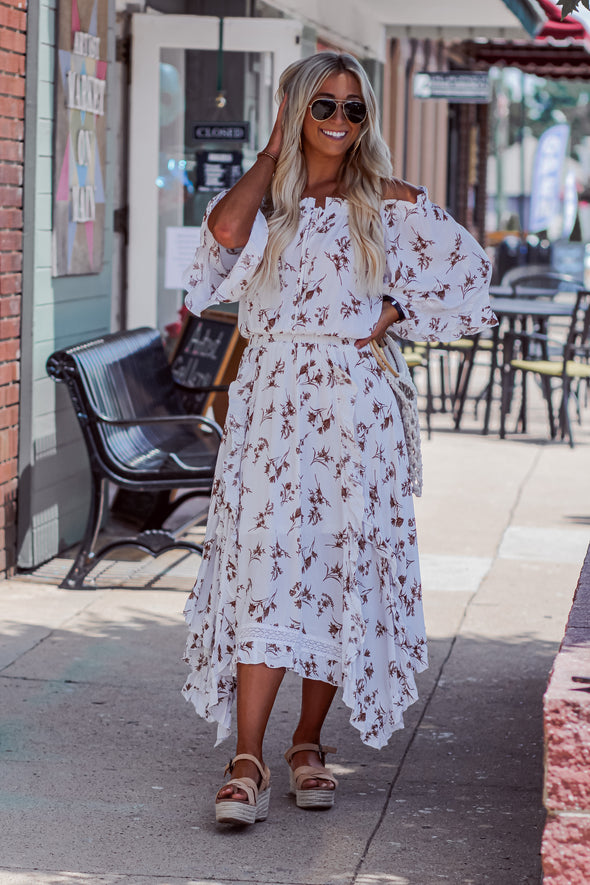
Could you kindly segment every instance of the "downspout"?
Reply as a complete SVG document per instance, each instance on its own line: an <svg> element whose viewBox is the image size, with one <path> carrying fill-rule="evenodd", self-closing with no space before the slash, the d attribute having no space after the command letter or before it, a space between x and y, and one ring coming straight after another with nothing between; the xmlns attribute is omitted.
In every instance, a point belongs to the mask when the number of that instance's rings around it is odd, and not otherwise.
<svg viewBox="0 0 590 885"><path fill-rule="evenodd" d="M409 108L412 85L412 75L417 49L418 41L414 37L410 41L410 54L406 62L405 71L404 110L404 126L402 176L405 181L407 179L408 151L408 135L409 113Z"/></svg>

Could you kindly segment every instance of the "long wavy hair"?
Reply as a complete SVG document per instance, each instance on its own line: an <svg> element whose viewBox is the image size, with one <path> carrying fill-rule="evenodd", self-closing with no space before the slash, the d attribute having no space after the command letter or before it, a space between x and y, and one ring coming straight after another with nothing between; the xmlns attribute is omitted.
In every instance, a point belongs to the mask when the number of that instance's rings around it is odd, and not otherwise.
<svg viewBox="0 0 590 885"><path fill-rule="evenodd" d="M357 140L344 157L340 172L339 191L346 197L349 208L349 230L359 285L371 294L377 294L382 290L385 261L384 237L380 212L384 182L393 176L389 150L380 133L376 98L367 76L359 62L349 54L324 51L293 63L285 69L280 80L277 98L279 104L286 92L288 97L284 118L282 148L270 189L263 207L269 227L269 237L262 261L250 284L252 289L279 288L279 257L297 233L300 215L300 203L306 183L307 174L301 139L304 118L309 104L328 76L344 72L352 73L358 82L361 96L367 107L367 114Z"/></svg>

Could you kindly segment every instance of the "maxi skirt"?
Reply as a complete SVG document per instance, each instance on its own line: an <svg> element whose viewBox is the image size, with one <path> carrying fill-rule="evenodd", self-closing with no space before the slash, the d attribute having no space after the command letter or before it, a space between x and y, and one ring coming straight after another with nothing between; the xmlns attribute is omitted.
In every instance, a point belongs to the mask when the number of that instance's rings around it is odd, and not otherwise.
<svg viewBox="0 0 590 885"><path fill-rule="evenodd" d="M218 723L218 743L229 734L238 663L261 663L294 671L301 676L341 686L350 717L364 742L379 749L403 723L403 711L418 698L414 675L427 667L427 659L414 511L402 422L392 390L369 348L357 351L353 339L321 334L280 332L252 336L243 357L236 381L230 387L228 416L217 464L201 567L184 614L190 629L185 659L192 669L183 691L202 717Z"/></svg>

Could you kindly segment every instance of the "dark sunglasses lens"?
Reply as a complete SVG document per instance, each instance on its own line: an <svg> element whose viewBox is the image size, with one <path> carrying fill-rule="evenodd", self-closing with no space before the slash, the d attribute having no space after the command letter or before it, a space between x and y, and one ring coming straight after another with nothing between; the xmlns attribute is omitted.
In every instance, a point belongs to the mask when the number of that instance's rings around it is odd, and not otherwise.
<svg viewBox="0 0 590 885"><path fill-rule="evenodd" d="M337 106L335 102L329 99L318 99L311 103L311 114L314 119L319 122L327 120L334 115Z"/></svg>
<svg viewBox="0 0 590 885"><path fill-rule="evenodd" d="M345 114L350 123L359 124L363 122L366 116L367 111L366 106L363 102L349 101L351 102L345 102L343 106Z"/></svg>

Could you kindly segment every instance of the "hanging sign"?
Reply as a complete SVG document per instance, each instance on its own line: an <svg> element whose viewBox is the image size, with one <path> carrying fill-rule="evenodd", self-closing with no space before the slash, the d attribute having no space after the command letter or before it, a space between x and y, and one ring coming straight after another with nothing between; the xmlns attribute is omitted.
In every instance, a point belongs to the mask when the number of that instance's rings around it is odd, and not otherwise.
<svg viewBox="0 0 590 885"><path fill-rule="evenodd" d="M489 103L491 99L491 89L488 72L460 71L446 71L444 72L418 72L414 74L413 85L414 97L421 99L443 99L453 103Z"/></svg>
<svg viewBox="0 0 590 885"><path fill-rule="evenodd" d="M541 136L538 142L534 161L531 191L531 202L528 228L531 233L546 230L555 222L556 216L560 215L560 195L564 164L569 137L569 126L565 124L558 124L546 130Z"/></svg>
<svg viewBox="0 0 590 885"><path fill-rule="evenodd" d="M192 124L193 135L194 141L222 141L245 142L249 140L249 135L250 125L248 121L240 122L197 122Z"/></svg>
<svg viewBox="0 0 590 885"><path fill-rule="evenodd" d="M58 26L55 80L55 129L53 195L53 276L61 276L99 273L102 267L104 246L105 204L104 179L106 143L107 32L109 0L58 0L57 20Z"/></svg>

